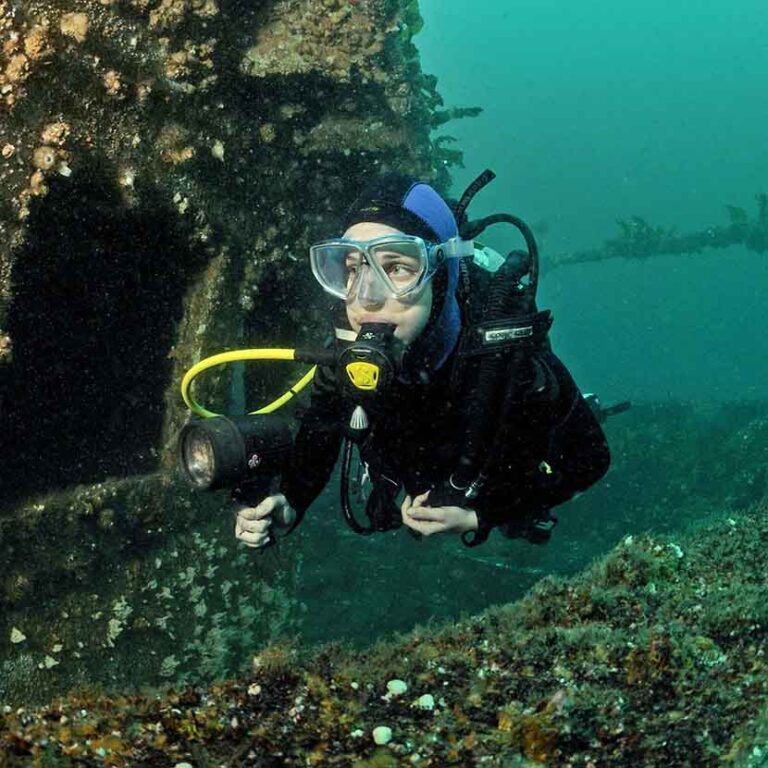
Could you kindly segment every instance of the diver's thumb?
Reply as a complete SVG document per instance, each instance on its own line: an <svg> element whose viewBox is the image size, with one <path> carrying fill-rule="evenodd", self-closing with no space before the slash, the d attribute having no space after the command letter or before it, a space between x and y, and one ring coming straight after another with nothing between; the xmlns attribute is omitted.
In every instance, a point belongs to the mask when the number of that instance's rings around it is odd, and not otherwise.
<svg viewBox="0 0 768 768"><path fill-rule="evenodd" d="M272 516L275 524L281 527L290 527L296 521L296 513L284 495L280 494L278 496L278 502L273 512Z"/></svg>

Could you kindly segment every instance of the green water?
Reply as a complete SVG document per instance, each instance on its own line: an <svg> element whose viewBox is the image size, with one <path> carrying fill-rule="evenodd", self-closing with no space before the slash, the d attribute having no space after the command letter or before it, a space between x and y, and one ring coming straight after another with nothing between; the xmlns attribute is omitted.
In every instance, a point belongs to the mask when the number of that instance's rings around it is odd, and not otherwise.
<svg viewBox="0 0 768 768"><path fill-rule="evenodd" d="M725 204L755 209L753 194L768 191L768 147L765 140L768 111L764 80L768 71L768 14L760 0L614 2L603 0L570 3L559 0L478 0L469 4L452 0L421 0L425 26L416 38L425 71L435 74L447 106L482 106L480 117L449 123L442 131L455 137L465 155L465 169L455 171L457 193L486 166L500 176L476 201L477 213L509 209L533 223L547 222L543 251L558 254L595 246L617 233L616 220L638 214L656 225L692 231L727 222ZM554 271L542 281L541 297L555 313L554 339L582 386L638 400L677 397L705 400L760 398L768 394L768 357L760 352L768 316L768 258L735 248L688 257L616 262Z"/></svg>

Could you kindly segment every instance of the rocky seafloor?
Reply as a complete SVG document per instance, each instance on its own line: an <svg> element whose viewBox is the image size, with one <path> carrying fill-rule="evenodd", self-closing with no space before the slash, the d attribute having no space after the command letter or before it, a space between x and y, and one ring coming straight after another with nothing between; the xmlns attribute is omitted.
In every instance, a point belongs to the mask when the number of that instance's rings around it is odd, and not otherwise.
<svg viewBox="0 0 768 768"><path fill-rule="evenodd" d="M547 577L519 601L443 627L423 627L360 652L332 644L306 653L284 642L257 649L249 676L213 685L131 695L83 692L37 707L5 708L0 720L4 753L0 765L229 766L428 766L461 765L518 766L537 764L565 766L763 766L768 762L768 605L765 600L765 575L768 571L768 507L761 503L741 512L716 517L677 537L628 536L579 575L565 579Z"/></svg>

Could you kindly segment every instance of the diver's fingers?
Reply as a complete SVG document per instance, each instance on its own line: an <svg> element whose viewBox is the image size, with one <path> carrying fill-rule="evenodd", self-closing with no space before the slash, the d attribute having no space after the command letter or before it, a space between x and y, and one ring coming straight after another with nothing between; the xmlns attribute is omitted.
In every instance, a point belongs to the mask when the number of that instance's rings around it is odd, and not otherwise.
<svg viewBox="0 0 768 768"><path fill-rule="evenodd" d="M402 522L408 526L407 513L410 508L411 502L410 496L406 495L400 507Z"/></svg>
<svg viewBox="0 0 768 768"><path fill-rule="evenodd" d="M403 503L402 514L404 524L425 536L443 532L448 529L448 521L443 509L420 506L426 499L430 492L416 496L411 506Z"/></svg>
<svg viewBox="0 0 768 768"><path fill-rule="evenodd" d="M409 512L411 519L421 521L439 523L445 524L447 522L446 515L442 508L420 507L414 505Z"/></svg>
<svg viewBox="0 0 768 768"><path fill-rule="evenodd" d="M269 537L269 533L253 533L245 531L241 531L237 538L241 541L249 546L256 547L262 546L267 543Z"/></svg>
<svg viewBox="0 0 768 768"><path fill-rule="evenodd" d="M255 507L242 507L237 510L237 520L245 522L250 522L267 519L271 516L273 510L261 506L261 504Z"/></svg>
<svg viewBox="0 0 768 768"><path fill-rule="evenodd" d="M267 532L272 522L271 517L255 520L241 519L239 516L236 522L236 536L240 532L263 534Z"/></svg>
<svg viewBox="0 0 768 768"><path fill-rule="evenodd" d="M424 493L416 496L413 498L407 493L401 505L401 511L404 515L407 510L413 507L421 506L428 497L430 492L429 490Z"/></svg>
<svg viewBox="0 0 768 768"><path fill-rule="evenodd" d="M444 523L415 519L409 515L404 515L404 524L410 528L420 533L424 536L429 536L433 534L441 533L446 530L446 526Z"/></svg>
<svg viewBox="0 0 768 768"><path fill-rule="evenodd" d="M271 515L277 506L285 501L283 495L271 495L262 500L259 504L254 507L241 507L238 512L238 517L247 520L255 520L262 519Z"/></svg>

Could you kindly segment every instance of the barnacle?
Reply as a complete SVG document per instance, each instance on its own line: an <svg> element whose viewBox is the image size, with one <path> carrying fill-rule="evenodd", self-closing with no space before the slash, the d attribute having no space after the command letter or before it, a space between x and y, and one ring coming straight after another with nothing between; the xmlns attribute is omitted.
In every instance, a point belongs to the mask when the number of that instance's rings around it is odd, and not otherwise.
<svg viewBox="0 0 768 768"><path fill-rule="evenodd" d="M52 169L56 162L57 158L56 150L52 147L48 146L40 146L34 150L32 161L33 166L40 170L48 170Z"/></svg>
<svg viewBox="0 0 768 768"><path fill-rule="evenodd" d="M79 12L70 12L62 15L60 22L60 29L62 34L73 38L79 43L83 43L86 39L90 24L89 16L85 13Z"/></svg>

